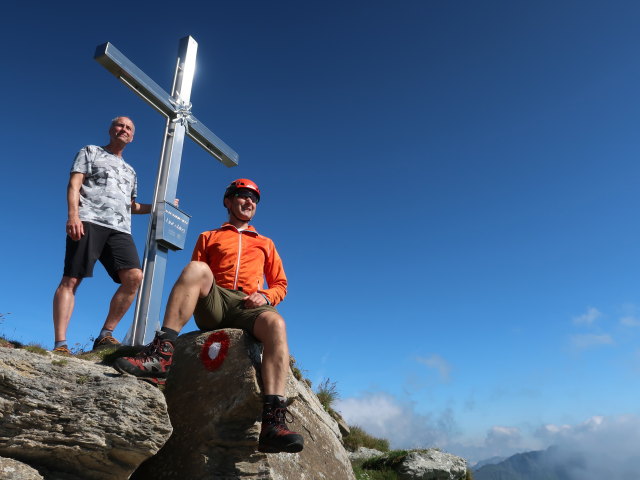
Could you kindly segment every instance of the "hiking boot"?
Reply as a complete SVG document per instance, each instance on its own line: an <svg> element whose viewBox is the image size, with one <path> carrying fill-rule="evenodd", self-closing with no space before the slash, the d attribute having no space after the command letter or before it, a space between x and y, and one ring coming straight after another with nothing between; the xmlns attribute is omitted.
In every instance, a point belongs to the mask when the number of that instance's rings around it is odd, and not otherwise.
<svg viewBox="0 0 640 480"><path fill-rule="evenodd" d="M157 334L152 343L139 353L132 357L120 357L114 363L114 368L121 373L125 373L140 377L146 380L153 379L157 380L166 378L172 363L172 358L174 350L174 343L169 340L163 339ZM157 383L152 381L156 385Z"/></svg>
<svg viewBox="0 0 640 480"><path fill-rule="evenodd" d="M166 384L166 378L150 377L138 377L139 379L157 387L164 387Z"/></svg>
<svg viewBox="0 0 640 480"><path fill-rule="evenodd" d="M92 351L96 351L101 350L107 348L113 347L117 347L121 345L120 342L111 335L108 335L101 338L97 338L94 342Z"/></svg>
<svg viewBox="0 0 640 480"><path fill-rule="evenodd" d="M259 438L258 451L265 453L278 453L280 452L297 453L303 450L304 444L304 438L299 434L287 429L286 422L291 423L293 420L290 413L287 409L286 402L279 402L275 404L265 403L262 418L262 425Z"/></svg>
<svg viewBox="0 0 640 480"><path fill-rule="evenodd" d="M72 356L72 352L68 349L67 345L62 345L58 347L57 347L52 350L52 353L64 356Z"/></svg>

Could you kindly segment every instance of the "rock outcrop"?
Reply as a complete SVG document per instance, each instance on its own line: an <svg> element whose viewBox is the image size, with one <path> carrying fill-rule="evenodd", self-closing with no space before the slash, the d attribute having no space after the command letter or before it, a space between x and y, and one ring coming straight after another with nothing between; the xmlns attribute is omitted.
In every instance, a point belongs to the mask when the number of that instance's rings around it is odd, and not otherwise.
<svg viewBox="0 0 640 480"><path fill-rule="evenodd" d="M410 452L396 469L400 480L462 480L466 477L467 465L466 460L451 454L445 453L435 449L419 450Z"/></svg>
<svg viewBox="0 0 640 480"><path fill-rule="evenodd" d="M133 378L120 376L111 368L71 357L62 357L46 352L41 355L18 349L0 348L0 455L18 460L40 471L47 480L61 479L70 480L127 479L140 463L157 452L171 434L171 427L163 395L157 388Z"/></svg>
<svg viewBox="0 0 640 480"><path fill-rule="evenodd" d="M46 352L38 354L19 349L0 348L0 478L13 480L227 480L355 480L350 460L343 446L340 424L326 412L306 382L298 380L290 372L285 393L293 401L288 408L293 417L290 428L304 435L305 449L298 454L263 454L256 451L262 406L260 370L261 346L254 338L240 330L229 329L212 332L195 332L178 337L174 362L164 392L134 377L118 375L111 367L72 357L62 357ZM460 480L465 477L466 463L463 459L434 450L410 452L395 469L402 480ZM356 462L381 452L364 449L353 455Z"/></svg>
<svg viewBox="0 0 640 480"><path fill-rule="evenodd" d="M0 457L0 479L7 480L43 480L44 477L41 476L37 470L23 463L11 458Z"/></svg>
<svg viewBox="0 0 640 480"><path fill-rule="evenodd" d="M289 479L304 480L351 480L355 479L346 451L341 442L341 436L337 422L327 414L307 384L289 375L285 393L292 401L289 409L293 418L290 428L304 435L305 447L300 454L263 454L256 451L262 407L260 381L260 343L241 330L229 329L203 333L196 332L179 337L174 356L174 364L168 378L165 393L169 413L174 430L170 439L157 455L145 462L131 478L136 480L203 479L230 480L240 479L281 480Z"/></svg>
<svg viewBox="0 0 640 480"><path fill-rule="evenodd" d="M360 447L355 451L347 453L351 462L361 462L366 460L372 458L383 455L385 453L378 450L365 447Z"/></svg>

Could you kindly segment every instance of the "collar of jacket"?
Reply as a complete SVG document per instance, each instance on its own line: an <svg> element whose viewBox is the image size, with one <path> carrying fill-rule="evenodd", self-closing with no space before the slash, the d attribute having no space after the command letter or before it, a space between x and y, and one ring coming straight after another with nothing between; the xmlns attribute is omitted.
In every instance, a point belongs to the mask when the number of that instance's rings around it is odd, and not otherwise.
<svg viewBox="0 0 640 480"><path fill-rule="evenodd" d="M230 229L235 231L239 233L249 233L254 235L259 236L258 232L256 230L252 225L248 225L248 227L242 231L238 230L235 226L227 222L221 225L220 229Z"/></svg>

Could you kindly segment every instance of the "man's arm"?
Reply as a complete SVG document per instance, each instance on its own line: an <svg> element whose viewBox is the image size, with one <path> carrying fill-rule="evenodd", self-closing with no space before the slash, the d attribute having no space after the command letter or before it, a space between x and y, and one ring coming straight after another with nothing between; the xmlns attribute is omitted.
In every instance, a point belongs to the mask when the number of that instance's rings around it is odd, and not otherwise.
<svg viewBox="0 0 640 480"><path fill-rule="evenodd" d="M132 198L131 205L131 214L149 214L151 211L151 204L145 204L137 203L134 198ZM175 207L179 207L179 199L176 198L173 203Z"/></svg>
<svg viewBox="0 0 640 480"><path fill-rule="evenodd" d="M132 198L131 203L131 213L134 214L149 214L151 211L151 204L145 204L137 203L134 198Z"/></svg>
<svg viewBox="0 0 640 480"><path fill-rule="evenodd" d="M83 173L74 172L71 173L67 189L68 219L66 223L66 232L72 240L77 241L84 235L84 230L82 222L79 217L80 188L81 188L85 177Z"/></svg>
<svg viewBox="0 0 640 480"><path fill-rule="evenodd" d="M264 266L264 274L268 288L257 292L253 295L259 295L264 301L264 303L257 297L253 300L258 303L264 304L268 303L275 306L283 300L287 292L288 282L286 277L281 259L273 243L271 241L270 251Z"/></svg>

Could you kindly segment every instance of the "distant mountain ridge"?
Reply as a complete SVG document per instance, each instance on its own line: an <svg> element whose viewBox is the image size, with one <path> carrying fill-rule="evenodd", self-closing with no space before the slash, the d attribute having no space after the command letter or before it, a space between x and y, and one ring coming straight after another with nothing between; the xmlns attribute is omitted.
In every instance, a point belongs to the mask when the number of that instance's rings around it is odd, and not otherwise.
<svg viewBox="0 0 640 480"><path fill-rule="evenodd" d="M473 465L472 469L475 471L481 468L482 466L489 465L497 464L503 462L508 457L497 456L493 456L495 457L490 457L490 458L479 461Z"/></svg>
<svg viewBox="0 0 640 480"><path fill-rule="evenodd" d="M571 457L561 456L557 447L550 447L546 450L526 452L514 455L499 463L486 465L474 470L473 476L474 480L572 480L573 478L570 473L571 468L581 463L581 458L575 455Z"/></svg>

